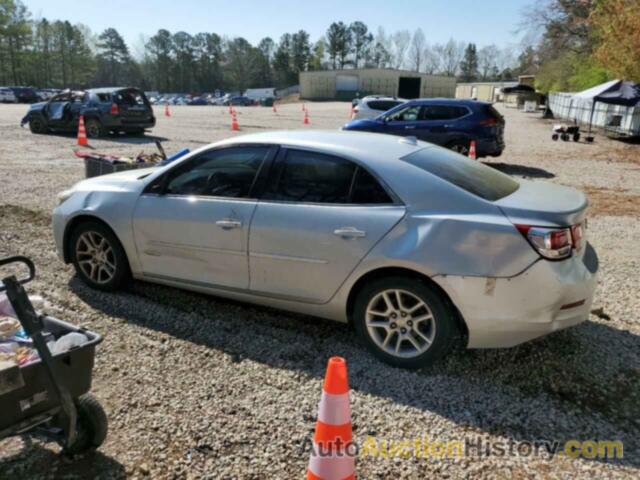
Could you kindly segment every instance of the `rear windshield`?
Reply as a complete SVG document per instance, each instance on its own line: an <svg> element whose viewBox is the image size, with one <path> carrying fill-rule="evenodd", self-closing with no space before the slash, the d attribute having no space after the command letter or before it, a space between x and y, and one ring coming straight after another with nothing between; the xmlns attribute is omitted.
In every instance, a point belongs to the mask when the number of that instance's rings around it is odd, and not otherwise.
<svg viewBox="0 0 640 480"><path fill-rule="evenodd" d="M495 201L507 196L519 189L519 184L511 177L479 162L442 148L426 148L401 158L401 159L438 177L464 190L488 201Z"/></svg>
<svg viewBox="0 0 640 480"><path fill-rule="evenodd" d="M145 96L141 91L133 90L121 90L113 93L113 98L115 102L121 105L127 105L131 106L140 105L146 105L148 101Z"/></svg>

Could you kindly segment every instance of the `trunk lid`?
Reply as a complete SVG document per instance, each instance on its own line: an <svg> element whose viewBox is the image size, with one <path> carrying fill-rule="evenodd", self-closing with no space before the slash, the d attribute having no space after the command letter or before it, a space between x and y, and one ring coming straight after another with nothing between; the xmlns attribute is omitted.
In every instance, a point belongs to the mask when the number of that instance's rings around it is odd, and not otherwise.
<svg viewBox="0 0 640 480"><path fill-rule="evenodd" d="M515 224L522 224L546 227L569 227L583 222L585 218L588 204L587 197L581 192L575 189L551 183L536 182L525 180L519 180L520 187L513 193L494 202L511 222Z"/></svg>

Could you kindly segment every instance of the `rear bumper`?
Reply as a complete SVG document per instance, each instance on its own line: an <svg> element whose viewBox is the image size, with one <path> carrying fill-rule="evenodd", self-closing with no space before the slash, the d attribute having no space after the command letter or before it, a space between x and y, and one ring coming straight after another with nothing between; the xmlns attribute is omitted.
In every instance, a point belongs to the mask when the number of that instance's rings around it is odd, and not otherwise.
<svg viewBox="0 0 640 480"><path fill-rule="evenodd" d="M501 155L505 147L504 141L494 138L489 139L478 139L476 147L478 157L479 156L485 157L488 156L496 157Z"/></svg>
<svg viewBox="0 0 640 480"><path fill-rule="evenodd" d="M539 260L522 273L514 277L496 279L476 277L440 276L434 278L449 295L462 314L469 332L468 348L499 348L510 347L556 331L576 325L588 319L597 281L598 259L594 249L588 243L582 258L575 256L567 260L556 262Z"/></svg>

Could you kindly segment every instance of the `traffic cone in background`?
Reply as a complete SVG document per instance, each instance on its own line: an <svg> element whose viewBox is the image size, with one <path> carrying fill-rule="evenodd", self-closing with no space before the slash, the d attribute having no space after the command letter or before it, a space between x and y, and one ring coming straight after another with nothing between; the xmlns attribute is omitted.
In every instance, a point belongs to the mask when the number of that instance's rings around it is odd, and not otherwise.
<svg viewBox="0 0 640 480"><path fill-rule="evenodd" d="M272 111L273 113L277 113L277 110L276 105L274 102L272 106Z"/></svg>
<svg viewBox="0 0 640 480"><path fill-rule="evenodd" d="M78 128L77 139L77 144L81 146L88 146L88 142L86 134L84 119L83 115L80 115Z"/></svg>
<svg viewBox="0 0 640 480"><path fill-rule="evenodd" d="M328 362L323 389L319 406L319 410L312 450L307 473L307 480L355 480L355 458L353 454L349 454L348 448L352 441L352 428L346 360L340 357L331 357Z"/></svg>
<svg viewBox="0 0 640 480"><path fill-rule="evenodd" d="M355 109L353 105L351 105L349 116L349 119L352 119L355 112Z"/></svg>
<svg viewBox="0 0 640 480"><path fill-rule="evenodd" d="M237 131L239 130L239 126L237 120L236 114L235 111L232 111L232 123L231 127L232 131Z"/></svg>
<svg viewBox="0 0 640 480"><path fill-rule="evenodd" d="M167 117L171 117L171 113L169 108L169 104L165 104L164 115Z"/></svg>
<svg viewBox="0 0 640 480"><path fill-rule="evenodd" d="M308 125L310 124L310 118L309 120L308 110L305 110L304 113L304 117L303 124Z"/></svg>
<svg viewBox="0 0 640 480"><path fill-rule="evenodd" d="M475 160L477 158L476 153L476 142L475 140L471 140L470 144L469 153L468 157Z"/></svg>
<svg viewBox="0 0 640 480"><path fill-rule="evenodd" d="M229 109L228 110L229 114L231 114L232 116L234 109L233 111L233 107L230 103L229 105Z"/></svg>
<svg viewBox="0 0 640 480"><path fill-rule="evenodd" d="M303 112L306 112L306 107L304 103L303 103L301 108Z"/></svg>

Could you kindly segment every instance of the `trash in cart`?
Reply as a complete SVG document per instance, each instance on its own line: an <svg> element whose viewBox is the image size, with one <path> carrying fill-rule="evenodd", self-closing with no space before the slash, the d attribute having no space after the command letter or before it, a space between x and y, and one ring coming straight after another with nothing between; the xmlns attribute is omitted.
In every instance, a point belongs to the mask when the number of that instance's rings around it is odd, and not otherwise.
<svg viewBox="0 0 640 480"><path fill-rule="evenodd" d="M18 280L14 274L4 278L0 284L0 300L0 307L3 313L0 317L0 432L0 439L11 436L30 434L46 437L59 443L67 454L78 454L100 447L106 438L108 427L107 417L99 402L90 394L95 348L103 340L98 334L37 312L22 285L32 280L35 275L35 268L32 261L25 257L0 258L0 267L11 264L25 264L29 271L28 277Z"/></svg>
<svg viewBox="0 0 640 480"><path fill-rule="evenodd" d="M74 150L74 154L79 158L83 159L85 163L85 174L86 178L91 178L97 176L113 173L126 170L154 167L167 158L160 142L156 141L156 146L159 152L149 153L141 152L134 156L119 156L91 151L86 151Z"/></svg>

